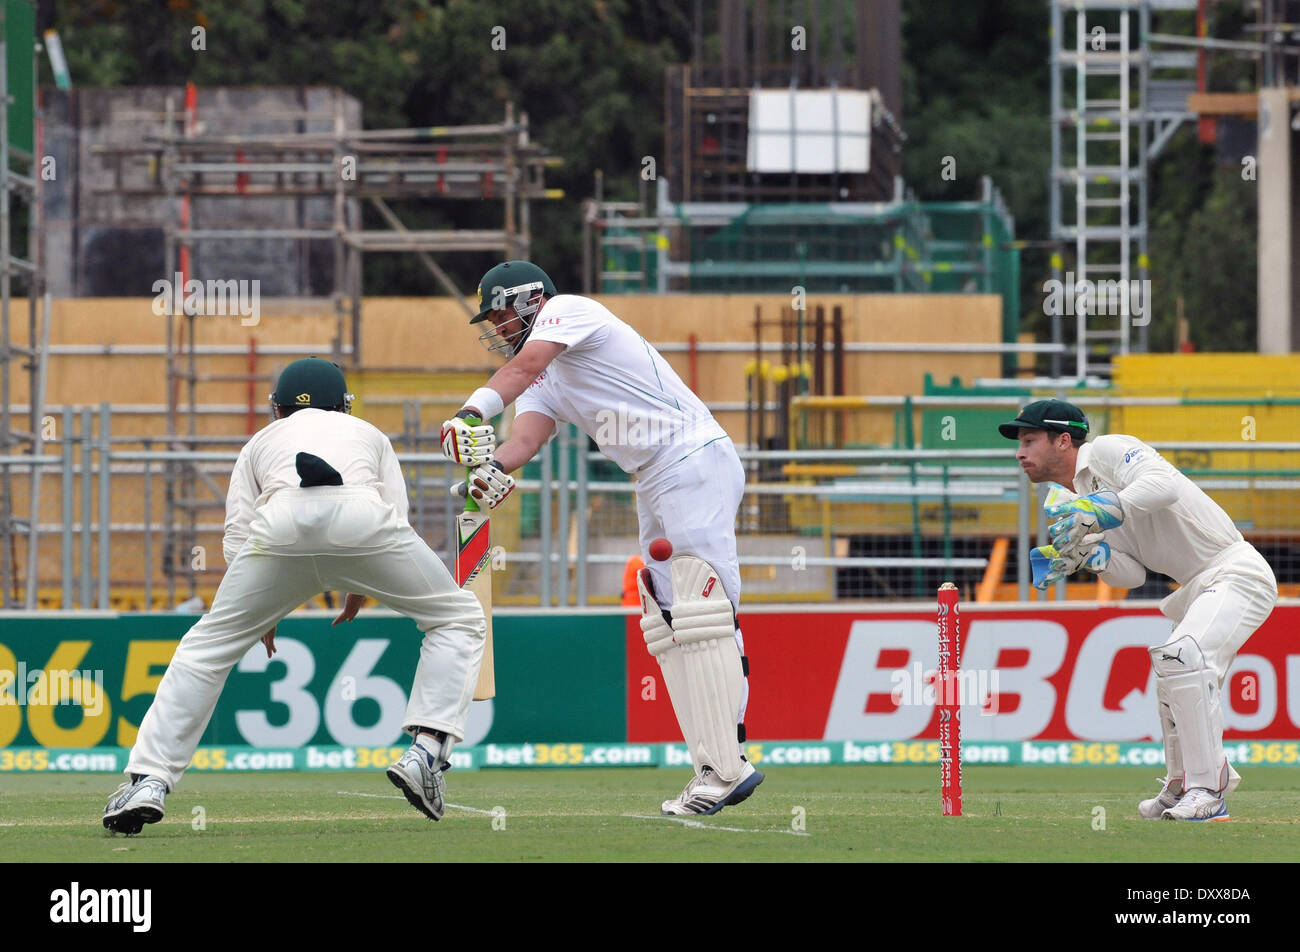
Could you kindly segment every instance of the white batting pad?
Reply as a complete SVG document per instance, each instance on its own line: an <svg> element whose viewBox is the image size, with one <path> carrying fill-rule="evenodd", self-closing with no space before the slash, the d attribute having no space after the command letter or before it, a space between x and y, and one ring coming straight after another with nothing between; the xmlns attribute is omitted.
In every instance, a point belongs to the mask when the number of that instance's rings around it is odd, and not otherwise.
<svg viewBox="0 0 1300 952"><path fill-rule="evenodd" d="M1161 699L1162 719L1166 708L1175 728L1183 763L1184 790L1201 787L1218 794L1229 785L1230 771L1222 747L1223 720L1218 677L1207 665L1197 642L1190 636L1184 636L1171 643L1149 649L1153 667L1157 675L1157 696Z"/></svg>
<svg viewBox="0 0 1300 952"><path fill-rule="evenodd" d="M692 752L696 750L695 738L699 735L691 718L692 712L685 700L688 693L686 687L687 677L683 653L676 648L673 629L665 617L653 593L653 586L648 568L637 572L637 582L642 606L641 629L648 651L659 663L666 688L685 741ZM700 764L696 763L697 774Z"/></svg>
<svg viewBox="0 0 1300 952"><path fill-rule="evenodd" d="M745 693L745 679L740 651L735 636L735 621L731 603L715 570L706 562L692 556L678 556L669 563L673 589L672 629L677 650L668 654L680 656L682 681L675 685L670 679L669 665L664 665L665 679L684 730L689 719L693 736L686 736L697 769L706 764L713 768L722 780L730 782L740 777L742 764L737 733L738 720ZM683 707L689 711L688 719L681 718Z"/></svg>

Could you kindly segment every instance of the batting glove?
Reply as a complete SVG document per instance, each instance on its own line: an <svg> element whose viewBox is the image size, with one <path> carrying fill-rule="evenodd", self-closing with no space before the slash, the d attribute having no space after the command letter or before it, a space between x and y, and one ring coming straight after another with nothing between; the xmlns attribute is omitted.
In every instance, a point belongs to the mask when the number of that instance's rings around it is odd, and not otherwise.
<svg viewBox="0 0 1300 952"><path fill-rule="evenodd" d="M471 425L465 418L474 416L470 411L462 410L457 416L444 422L441 428L441 443L444 454L449 460L468 467L482 466L492 461L496 445L494 428L489 424Z"/></svg>
<svg viewBox="0 0 1300 952"><path fill-rule="evenodd" d="M476 468L469 474L468 493L481 507L490 510L497 508L514 489L515 481L511 476L505 473L500 463L494 460L489 463ZM467 482L461 482L452 487L452 494L464 497L467 492Z"/></svg>

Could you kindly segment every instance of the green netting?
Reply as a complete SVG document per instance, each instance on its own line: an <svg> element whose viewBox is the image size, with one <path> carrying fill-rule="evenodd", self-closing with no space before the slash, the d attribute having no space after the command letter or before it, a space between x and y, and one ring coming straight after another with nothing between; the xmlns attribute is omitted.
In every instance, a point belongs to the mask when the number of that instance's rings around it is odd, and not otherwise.
<svg viewBox="0 0 1300 952"><path fill-rule="evenodd" d="M827 204L769 204L750 207L723 226L693 225L688 219L681 222L690 262L689 291L700 293L787 293L797 285L812 293L988 293L1002 295L1004 342L1014 342L1019 332L1019 252L1009 246L1015 237L1011 223L992 202L907 203L883 206L876 212ZM1013 374L1014 356L1006 355L1003 372ZM640 253L633 248L624 257Z"/></svg>
<svg viewBox="0 0 1300 952"><path fill-rule="evenodd" d="M658 247L664 239L657 232L645 233L610 225L606 232L606 238L627 243L609 244L604 247L604 268L606 273L602 289L604 293L650 293L658 290Z"/></svg>
<svg viewBox="0 0 1300 952"><path fill-rule="evenodd" d="M0 12L4 21L3 32L5 44L7 86L10 99L7 120L10 145L29 153L33 153L34 103L35 8L28 0L5 0Z"/></svg>

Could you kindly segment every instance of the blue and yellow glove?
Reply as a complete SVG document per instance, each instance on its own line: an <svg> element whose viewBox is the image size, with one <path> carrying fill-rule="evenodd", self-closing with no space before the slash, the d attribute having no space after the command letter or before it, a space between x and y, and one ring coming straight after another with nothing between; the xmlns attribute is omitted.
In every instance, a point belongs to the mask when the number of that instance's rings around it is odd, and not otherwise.
<svg viewBox="0 0 1300 952"><path fill-rule="evenodd" d="M1064 578L1074 570L1069 567L1066 559L1062 558L1054 545L1035 547L1030 553L1030 563L1033 584L1036 589L1045 590L1052 584Z"/></svg>
<svg viewBox="0 0 1300 952"><path fill-rule="evenodd" d="M1080 568L1095 574L1100 574L1106 570L1111 556L1111 548L1106 542L1102 541L1099 534L1093 536L1089 536L1084 539L1084 551L1088 553Z"/></svg>
<svg viewBox="0 0 1300 952"><path fill-rule="evenodd" d="M1107 489L1084 497L1076 496L1058 485L1052 484L1044 505L1044 510L1048 517L1056 519L1048 528L1051 544L1061 553L1069 553L1082 544L1085 537L1118 527L1124 523L1123 507L1117 494Z"/></svg>
<svg viewBox="0 0 1300 952"><path fill-rule="evenodd" d="M1095 573L1104 572L1108 565L1111 553L1110 545L1103 541L1100 532L1084 537L1083 543L1074 554L1063 554L1051 545L1038 547L1030 551L1030 558L1033 586L1040 590L1046 590L1050 585L1071 575L1080 569Z"/></svg>

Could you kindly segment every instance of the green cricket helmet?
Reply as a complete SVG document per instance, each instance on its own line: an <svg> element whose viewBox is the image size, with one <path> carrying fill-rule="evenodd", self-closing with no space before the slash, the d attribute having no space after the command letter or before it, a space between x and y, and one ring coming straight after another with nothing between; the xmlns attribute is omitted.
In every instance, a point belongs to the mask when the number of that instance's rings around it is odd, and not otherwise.
<svg viewBox="0 0 1300 952"><path fill-rule="evenodd" d="M342 369L332 361L313 356L292 361L280 374L271 397L272 415L277 407L284 407L290 410L309 408L350 412L353 395L348 392Z"/></svg>
<svg viewBox="0 0 1300 952"><path fill-rule="evenodd" d="M485 273L477 290L479 311L471 320L471 325L486 320L491 312L499 310L513 310L514 316L498 325L493 324L478 338L491 353L517 354L527 339L543 296L555 296L557 292L549 276L538 266L528 261L514 260L498 264Z"/></svg>

